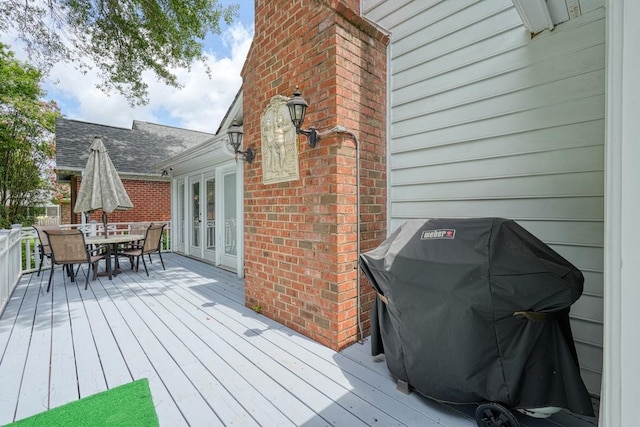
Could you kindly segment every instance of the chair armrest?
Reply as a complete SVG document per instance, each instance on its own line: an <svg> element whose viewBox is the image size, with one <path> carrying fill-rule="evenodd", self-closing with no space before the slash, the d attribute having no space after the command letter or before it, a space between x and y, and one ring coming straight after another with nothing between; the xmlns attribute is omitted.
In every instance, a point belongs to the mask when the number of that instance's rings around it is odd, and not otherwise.
<svg viewBox="0 0 640 427"><path fill-rule="evenodd" d="M87 251L91 256L102 255L104 255L105 251L104 253L105 246L101 245L100 245L92 249L89 249L88 247Z"/></svg>
<svg viewBox="0 0 640 427"><path fill-rule="evenodd" d="M134 243L132 242L128 242L127 244L122 246L118 248L118 256L124 256L128 257L132 256L132 252L140 251L141 254L143 250L143 245Z"/></svg>

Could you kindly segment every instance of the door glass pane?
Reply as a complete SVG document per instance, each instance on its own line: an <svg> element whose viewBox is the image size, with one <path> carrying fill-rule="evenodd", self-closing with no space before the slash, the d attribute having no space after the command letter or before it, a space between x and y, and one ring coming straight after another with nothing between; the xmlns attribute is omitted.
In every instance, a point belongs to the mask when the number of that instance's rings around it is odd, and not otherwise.
<svg viewBox="0 0 640 427"><path fill-rule="evenodd" d="M215 179L210 179L206 181L206 191L207 201L206 210L207 214L206 225L206 248L210 250L215 250Z"/></svg>
<svg viewBox="0 0 640 427"><path fill-rule="evenodd" d="M193 223L192 238L191 245L195 247L200 247L200 225L201 221L200 216L200 203L199 199L200 195L200 182L196 182L192 184L192 198L193 202L192 207L192 213Z"/></svg>
<svg viewBox="0 0 640 427"><path fill-rule="evenodd" d="M236 204L236 176L234 172L233 174L224 175L224 218L225 222L224 233L224 240L225 244L224 253L230 255L237 255L237 251Z"/></svg>
<svg viewBox="0 0 640 427"><path fill-rule="evenodd" d="M176 231L177 233L178 243L184 245L185 241L184 230L185 223L184 225L185 196L185 186L183 182L178 185L178 199L177 214L178 218L177 224L178 226Z"/></svg>

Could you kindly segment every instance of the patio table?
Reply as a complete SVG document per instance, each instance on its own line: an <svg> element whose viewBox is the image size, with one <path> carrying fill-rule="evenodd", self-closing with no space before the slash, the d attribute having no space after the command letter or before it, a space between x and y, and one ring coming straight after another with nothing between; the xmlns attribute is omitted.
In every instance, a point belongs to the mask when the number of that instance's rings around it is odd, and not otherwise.
<svg viewBox="0 0 640 427"><path fill-rule="evenodd" d="M101 236L91 236L85 238L85 243L93 245L105 245L107 249L106 266L106 271L111 281L113 276L117 275L117 268L118 263L117 258L117 245L120 244L138 241L144 239L144 235L138 234L119 234L121 235ZM111 257L113 253L116 257L115 264L116 268L112 269L111 266Z"/></svg>

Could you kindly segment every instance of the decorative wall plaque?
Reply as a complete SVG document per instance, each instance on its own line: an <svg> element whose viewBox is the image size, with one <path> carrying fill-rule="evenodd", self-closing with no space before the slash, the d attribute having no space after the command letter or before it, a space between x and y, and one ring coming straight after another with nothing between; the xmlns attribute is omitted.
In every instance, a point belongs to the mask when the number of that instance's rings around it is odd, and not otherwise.
<svg viewBox="0 0 640 427"><path fill-rule="evenodd" d="M291 121L286 103L290 98L280 95L276 95L270 101L261 118L261 148L263 163L263 184L269 184L297 180L299 179L298 147L295 129Z"/></svg>

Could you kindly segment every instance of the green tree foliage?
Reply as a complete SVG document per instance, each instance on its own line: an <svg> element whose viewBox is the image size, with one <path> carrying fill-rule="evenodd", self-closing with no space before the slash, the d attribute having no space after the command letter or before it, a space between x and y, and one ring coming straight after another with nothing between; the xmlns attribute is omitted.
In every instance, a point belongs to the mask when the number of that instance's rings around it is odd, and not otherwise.
<svg viewBox="0 0 640 427"><path fill-rule="evenodd" d="M47 198L51 178L41 171L50 171L55 150L54 143L55 120L60 114L54 101L42 101L45 94L40 87L42 73L34 67L17 61L5 45L0 44L0 228L5 228L14 223L30 225L32 221L29 217L29 208L43 203Z"/></svg>
<svg viewBox="0 0 640 427"><path fill-rule="evenodd" d="M132 105L143 104L148 101L148 86L142 79L142 71L151 70L160 81L175 87L181 87L172 69L187 68L196 61L205 62L203 52L203 40L208 33L220 33L220 18L229 24L237 17L238 5L223 7L216 0L2 0L0 4L0 32L14 30L25 43L31 59L38 68L45 70L58 61L68 61L84 71L95 64L102 80L100 87L105 92L116 90L126 96Z"/></svg>

